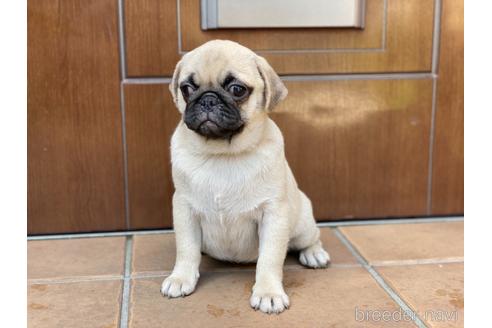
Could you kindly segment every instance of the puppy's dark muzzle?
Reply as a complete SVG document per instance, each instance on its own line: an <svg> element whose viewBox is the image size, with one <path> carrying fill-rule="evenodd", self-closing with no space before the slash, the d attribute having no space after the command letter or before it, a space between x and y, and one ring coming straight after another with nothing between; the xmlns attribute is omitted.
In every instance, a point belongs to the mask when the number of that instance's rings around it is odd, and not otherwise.
<svg viewBox="0 0 492 328"><path fill-rule="evenodd" d="M224 102L218 94L214 92L209 91L203 93L194 100L189 102L185 111L184 121L188 128L207 138L218 139L229 139L235 134L239 133L242 129L244 122L242 121L239 109Z"/></svg>

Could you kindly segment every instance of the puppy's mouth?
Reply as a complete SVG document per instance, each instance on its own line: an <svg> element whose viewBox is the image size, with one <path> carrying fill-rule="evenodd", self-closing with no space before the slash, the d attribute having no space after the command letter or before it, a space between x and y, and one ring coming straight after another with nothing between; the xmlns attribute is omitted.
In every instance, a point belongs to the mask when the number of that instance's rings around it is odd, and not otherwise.
<svg viewBox="0 0 492 328"><path fill-rule="evenodd" d="M224 102L218 95L213 95L209 92L188 103L184 116L184 121L188 128L194 131L200 135L208 139L222 139L231 140L233 136L241 132L244 126L244 123L241 117L239 108L233 104Z"/></svg>
<svg viewBox="0 0 492 328"><path fill-rule="evenodd" d="M207 119L199 123L198 127L194 128L187 124L188 127L200 135L209 139L221 139L230 140L235 135L241 132L244 126L243 121L239 122L233 126L226 127L222 126L217 122L210 119Z"/></svg>
<svg viewBox="0 0 492 328"><path fill-rule="evenodd" d="M201 135L216 135L220 133L220 129L217 123L214 122L208 119L207 119L199 125L198 129Z"/></svg>

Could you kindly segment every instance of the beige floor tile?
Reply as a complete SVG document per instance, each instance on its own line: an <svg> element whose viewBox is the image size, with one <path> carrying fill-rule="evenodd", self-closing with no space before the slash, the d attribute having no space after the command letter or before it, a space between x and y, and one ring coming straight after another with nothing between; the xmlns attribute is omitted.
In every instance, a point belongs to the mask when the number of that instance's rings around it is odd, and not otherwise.
<svg viewBox="0 0 492 328"><path fill-rule="evenodd" d="M108 275L119 275L123 274L125 241L125 237L113 237L109 238L89 238L56 240L28 241L28 279L41 279L85 276Z"/></svg>
<svg viewBox="0 0 492 328"><path fill-rule="evenodd" d="M365 258L369 262L373 264L380 264L385 261L401 261L435 259L463 259L463 236L464 226L462 221L460 222L451 222L399 224L373 225L341 227L340 229L343 233Z"/></svg>
<svg viewBox="0 0 492 328"><path fill-rule="evenodd" d="M52 284L36 284L28 286L28 298L27 302L28 306L27 312L28 316L28 327L37 328L87 328L85 327L103 328L118 327L121 287L121 280L114 281L98 281L74 283Z"/></svg>
<svg viewBox="0 0 492 328"><path fill-rule="evenodd" d="M290 270L285 272L284 284L291 301L291 308L279 315L267 315L249 308L249 299L255 273L250 271L236 272L210 272L202 274L196 291L192 295L177 299L168 299L160 295L161 279L136 279L132 281L132 287L130 317L130 327L135 328L170 327L335 327L399 327L414 326L409 322L384 322L380 320L363 320L364 312L370 310L399 312L398 307L363 268L335 268L323 270ZM356 322L356 309L360 314Z"/></svg>
<svg viewBox="0 0 492 328"><path fill-rule="evenodd" d="M414 310L432 327L463 327L464 323L464 264L460 263L455 263L451 264L433 264L404 266L378 267L377 269L385 279Z"/></svg>
<svg viewBox="0 0 492 328"><path fill-rule="evenodd" d="M169 234L147 235L134 236L133 249L132 273L143 274L153 272L167 272L171 271L174 265L176 251L174 234L168 233ZM333 265L357 265L356 260L338 239L329 228L321 228L321 237L323 244L330 254ZM247 269L254 269L256 265L252 264L248 265L234 264L215 260L205 255L202 258L200 270L203 272L207 271ZM288 256L285 263L287 265L300 266L297 258L297 254L293 253Z"/></svg>
<svg viewBox="0 0 492 328"><path fill-rule="evenodd" d="M357 264L357 260L355 258L350 252L342 243L334 233L332 229L326 227L324 228L320 228L321 234L321 240L325 249L329 252L331 259L332 264Z"/></svg>

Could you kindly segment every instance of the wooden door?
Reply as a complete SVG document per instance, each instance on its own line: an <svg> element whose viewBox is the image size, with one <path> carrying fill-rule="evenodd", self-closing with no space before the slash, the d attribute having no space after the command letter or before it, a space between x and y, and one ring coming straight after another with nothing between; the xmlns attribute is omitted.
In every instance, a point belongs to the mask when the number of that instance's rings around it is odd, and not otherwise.
<svg viewBox="0 0 492 328"><path fill-rule="evenodd" d="M285 134L287 157L300 186L313 201L316 219L322 220L463 214L463 0L367 0L365 29L247 29L200 30L199 0L125 0L123 8L117 8L117 2L106 0L95 2L69 0L64 10L58 11L53 0L41 2L29 1L29 227L31 233L159 228L172 226L171 207L172 185L169 160L169 137L180 119L167 89L175 65L181 55L208 40L220 38L238 41L266 57L290 89L288 99L271 115ZM80 9L83 14L75 19L71 10ZM123 20L118 31L118 9ZM73 86L78 82L82 83L78 92Z"/></svg>

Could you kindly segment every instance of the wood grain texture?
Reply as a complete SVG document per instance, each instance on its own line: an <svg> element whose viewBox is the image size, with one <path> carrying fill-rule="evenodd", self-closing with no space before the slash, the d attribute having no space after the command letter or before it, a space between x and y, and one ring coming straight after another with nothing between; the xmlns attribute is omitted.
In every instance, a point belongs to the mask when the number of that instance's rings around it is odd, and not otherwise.
<svg viewBox="0 0 492 328"><path fill-rule="evenodd" d="M115 230L125 229L124 208L123 164L119 94L119 68L116 0L72 0L58 1L52 0L40 1L28 0L28 234Z"/></svg>
<svg viewBox="0 0 492 328"><path fill-rule="evenodd" d="M441 35L437 106L436 110L432 190L432 214L464 214L464 20L463 16L464 8L463 0L445 0L443 4L443 8L441 28Z"/></svg>
<svg viewBox="0 0 492 328"><path fill-rule="evenodd" d="M318 220L332 219L424 215L426 211L427 168L432 88L432 80L378 80L352 81L288 82L289 97L272 116L284 133L287 158L301 188L313 201L315 215ZM173 190L170 172L169 149L170 137L180 117L164 85L126 85L125 90L126 103L131 223L131 228L151 228L168 227L171 223L171 198Z"/></svg>
<svg viewBox="0 0 492 328"><path fill-rule="evenodd" d="M386 50L378 52L352 52L314 53L290 53L286 55L277 53L265 54L264 57L270 62L277 72L284 74L314 74L347 73L399 72L409 72L430 71L431 67L434 1L424 0L409 1L405 0L388 0L388 9L386 40Z"/></svg>
<svg viewBox="0 0 492 328"><path fill-rule="evenodd" d="M171 227L172 223L171 206L172 195L174 191L171 175L170 162L170 138L180 118L179 112L174 106L167 85L158 84L154 85L124 85L126 112L126 128L128 156L128 177L129 191L130 225L131 229L138 229Z"/></svg>
<svg viewBox="0 0 492 328"><path fill-rule="evenodd" d="M226 38L241 42L265 56L279 74L314 74L392 72L418 72L431 70L432 42L434 11L434 1L424 0L387 0L387 10L385 41L381 40L383 34L380 29L384 27L382 16L383 2L379 0L368 1L367 25L365 30L343 29L297 29L281 30L277 29L200 31L199 0L180 0L180 21L183 50L188 50L210 39L217 38ZM179 60L177 40L176 17L176 0L128 0L125 7L126 11L125 18L126 26L128 71L130 76L171 76L175 63ZM373 48L385 42L385 50L362 50L362 48ZM288 52L264 52L265 49L274 50L296 50ZM331 49L331 51L305 51L310 49Z"/></svg>
<svg viewBox="0 0 492 328"><path fill-rule="evenodd" d="M177 16L176 0L124 0L127 73L129 77L140 76L172 75L175 66L180 57L178 53Z"/></svg>
<svg viewBox="0 0 492 328"><path fill-rule="evenodd" d="M427 172L430 119L432 100L432 79L418 80L374 80L307 82L288 82L289 97L272 116L284 134L287 158L300 187L313 201L315 218L320 219L361 218L426 215Z"/></svg>
<svg viewBox="0 0 492 328"><path fill-rule="evenodd" d="M366 27L362 29L347 28L343 29L323 28L301 29L303 28L287 29L283 28L279 29L224 29L203 31L200 27L200 8L199 0L180 0L180 17L183 51L189 51L210 40L219 39L227 39L234 40L255 51L270 50L303 50L365 49L370 48L374 49L383 47L384 19L384 0L372 0L367 2L366 15Z"/></svg>

